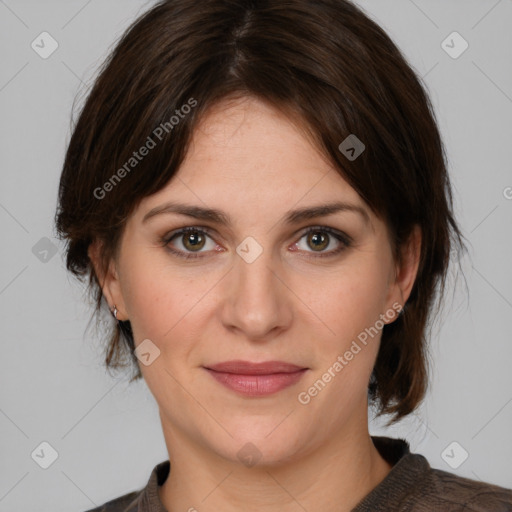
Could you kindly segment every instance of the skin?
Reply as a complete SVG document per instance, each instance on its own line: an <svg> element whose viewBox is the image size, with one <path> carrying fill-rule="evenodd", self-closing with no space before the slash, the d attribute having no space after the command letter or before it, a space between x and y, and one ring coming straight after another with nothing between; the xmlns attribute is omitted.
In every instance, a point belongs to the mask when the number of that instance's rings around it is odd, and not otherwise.
<svg viewBox="0 0 512 512"><path fill-rule="evenodd" d="M368 430L367 387L379 348L381 331L305 406L298 401L298 393L306 391L346 352L359 333L385 315L387 324L395 320L393 304L405 304L416 277L421 239L419 229L411 236L401 268L394 263L386 225L372 213L366 204L292 122L275 109L253 98L217 104L203 119L195 134L186 158L175 177L161 191L144 199L126 223L119 255L104 275L96 265L99 243L92 244L89 253L102 282L103 293L111 306L117 305L119 320L130 319L137 347L146 338L157 346L161 354L148 366L140 364L145 381L157 402L171 465L170 475L158 493L168 511L295 511L300 510L349 511L388 474L391 468L373 445ZM254 361L283 360L309 369L297 384L263 398L240 396L213 379L203 366L233 359ZM170 253L159 238L187 226L211 228L198 249L204 257L186 260ZM144 214L168 201L221 209L233 219L231 227L172 213L156 215L143 224ZM370 222L355 212L345 211L288 225L282 221L287 211L342 200L365 208ZM321 258L316 244L303 235L307 227L330 227L350 236L354 242L337 254ZM264 250L256 260L249 264L235 252L238 245L250 235ZM252 468L244 465L236 454L249 441L255 446L261 458ZM179 235L168 245L179 251L194 253L189 235ZM333 236L322 232L328 239L319 252L326 254L344 245Z"/></svg>

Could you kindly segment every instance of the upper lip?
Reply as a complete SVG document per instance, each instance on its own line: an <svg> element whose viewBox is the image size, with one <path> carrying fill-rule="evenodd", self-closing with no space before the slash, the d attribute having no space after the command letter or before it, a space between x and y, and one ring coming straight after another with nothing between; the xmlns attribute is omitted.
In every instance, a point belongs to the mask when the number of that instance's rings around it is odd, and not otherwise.
<svg viewBox="0 0 512 512"><path fill-rule="evenodd" d="M207 369L219 372L243 375L265 375L279 373L293 373L305 369L304 367L299 366L281 361L270 361L255 363L249 361L237 360L231 360L233 361L228 361L206 366Z"/></svg>

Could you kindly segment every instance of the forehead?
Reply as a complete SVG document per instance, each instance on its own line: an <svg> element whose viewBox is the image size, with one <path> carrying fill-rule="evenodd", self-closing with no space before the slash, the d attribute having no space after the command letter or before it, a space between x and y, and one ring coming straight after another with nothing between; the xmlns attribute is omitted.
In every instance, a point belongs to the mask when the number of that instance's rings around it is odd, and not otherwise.
<svg viewBox="0 0 512 512"><path fill-rule="evenodd" d="M359 196L325 157L312 143L297 121L289 118L282 112L265 103L253 98L223 101L213 106L202 119L195 130L186 156L176 176L195 186L208 186L214 181L217 187L223 185L232 188L243 186L246 190L259 189L273 189L277 196L279 192L295 190L297 194L306 192L323 194L334 187L338 193L343 192L345 197L360 201Z"/></svg>
<svg viewBox="0 0 512 512"><path fill-rule="evenodd" d="M140 214L142 221L169 202L227 213L221 223L233 225L233 220L244 222L244 217L251 225L264 224L274 225L279 220L290 219L290 212L317 206L342 202L360 208L364 213L358 217L373 228L372 213L358 194L310 141L302 126L271 106L253 98L239 100L230 100L214 105L204 116L195 130L186 156L176 174L165 187L142 202ZM303 215L297 222L307 219L307 215ZM220 217L213 212L211 219ZM174 206L167 211L177 211Z"/></svg>

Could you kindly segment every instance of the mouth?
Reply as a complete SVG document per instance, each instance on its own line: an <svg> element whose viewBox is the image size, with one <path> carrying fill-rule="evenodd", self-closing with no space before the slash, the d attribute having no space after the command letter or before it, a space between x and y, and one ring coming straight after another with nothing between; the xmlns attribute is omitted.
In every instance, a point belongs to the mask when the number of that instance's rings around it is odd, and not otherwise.
<svg viewBox="0 0 512 512"><path fill-rule="evenodd" d="M233 391L245 396L260 397L273 394L297 383L309 369L307 368L280 361L270 361L259 363L254 363L247 361L236 360L234 361L228 361L203 367L216 381Z"/></svg>

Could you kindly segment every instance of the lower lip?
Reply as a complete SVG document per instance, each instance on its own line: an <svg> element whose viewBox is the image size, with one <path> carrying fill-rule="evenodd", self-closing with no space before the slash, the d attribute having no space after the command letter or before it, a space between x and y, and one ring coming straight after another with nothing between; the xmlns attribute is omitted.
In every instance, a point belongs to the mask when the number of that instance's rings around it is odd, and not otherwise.
<svg viewBox="0 0 512 512"><path fill-rule="evenodd" d="M228 388L245 396L249 396L258 397L270 395L291 386L299 381L307 370L305 369L291 373L281 373L262 375L244 375L218 372L205 368L210 375L219 382Z"/></svg>

